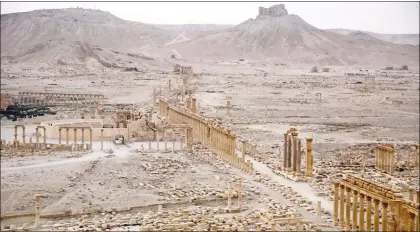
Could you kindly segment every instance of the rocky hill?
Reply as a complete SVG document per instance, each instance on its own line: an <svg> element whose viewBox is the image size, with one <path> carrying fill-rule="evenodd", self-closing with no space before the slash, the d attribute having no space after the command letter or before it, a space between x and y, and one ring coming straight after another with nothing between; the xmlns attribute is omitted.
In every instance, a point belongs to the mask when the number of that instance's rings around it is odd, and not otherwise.
<svg viewBox="0 0 420 232"><path fill-rule="evenodd" d="M222 25L152 25L123 20L107 12L96 10L72 9L39 10L30 12L1 15L1 49L2 63L30 63L54 65L59 61L97 67L146 67L166 65L172 65L174 57L187 62L200 61L216 62L221 61L256 60L268 62L272 61L293 64L323 65L400 66L404 64L411 66L419 66L419 47L410 45L398 45L381 40L365 32L355 32L343 35L314 27L296 15L289 15L284 5L276 5L269 8L259 8L258 15L255 19L250 19L236 26Z"/></svg>
<svg viewBox="0 0 420 232"><path fill-rule="evenodd" d="M147 57L143 52L162 45L173 38L175 34L150 25L123 20L103 11L71 8L67 9L41 10L23 13L17 13L1 15L1 51L2 61L8 60L16 63L27 62L56 62L60 60L70 63L77 63L103 66L121 66L144 65L151 62L155 58Z"/></svg>
<svg viewBox="0 0 420 232"><path fill-rule="evenodd" d="M175 50L185 59L212 60L274 60L285 63L302 64L351 65L373 65L377 66L406 64L417 66L419 61L418 46L404 45L397 45L365 36L361 38L360 34L343 35L315 28L296 15L289 15L284 7L280 7L275 11L260 10L260 14L254 19L248 20L234 27L206 35L195 40L171 45L166 48L168 52Z"/></svg>

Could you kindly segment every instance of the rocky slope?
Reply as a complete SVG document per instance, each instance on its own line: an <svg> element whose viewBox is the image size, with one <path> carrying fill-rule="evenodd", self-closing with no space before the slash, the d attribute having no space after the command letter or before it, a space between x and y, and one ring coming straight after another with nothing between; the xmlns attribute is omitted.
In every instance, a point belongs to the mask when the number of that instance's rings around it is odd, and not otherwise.
<svg viewBox="0 0 420 232"><path fill-rule="evenodd" d="M7 59L17 63L24 62L56 62L60 59L68 63L88 63L107 66L114 62L114 66L129 66L133 64L141 65L154 60L142 54L146 50L157 47L173 38L175 35L150 25L123 20L114 16L110 13L96 10L76 9L67 9L41 10L36 11L1 15L1 55L3 60Z"/></svg>
<svg viewBox="0 0 420 232"><path fill-rule="evenodd" d="M388 42L398 44L419 45L420 40L419 35L420 34L384 34L365 31L361 31L344 29L325 29L328 31L344 35L348 35L352 33L364 33L378 39Z"/></svg>
<svg viewBox="0 0 420 232"><path fill-rule="evenodd" d="M419 59L418 46L404 45L398 45L375 39L361 38L360 34L342 35L315 28L296 15L286 15L279 17L258 17L254 20L248 20L234 27L206 35L191 41L169 45L165 48L168 53L175 50L185 59L208 60L237 60L241 59L252 60L274 60L287 63L301 64L352 65L373 65L377 66L390 65L401 65L406 63L410 65L418 65Z"/></svg>

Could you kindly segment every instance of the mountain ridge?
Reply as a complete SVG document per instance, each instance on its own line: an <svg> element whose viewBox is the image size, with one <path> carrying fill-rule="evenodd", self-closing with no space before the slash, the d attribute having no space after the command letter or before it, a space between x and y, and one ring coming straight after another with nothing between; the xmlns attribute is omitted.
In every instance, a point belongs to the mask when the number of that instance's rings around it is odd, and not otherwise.
<svg viewBox="0 0 420 232"><path fill-rule="evenodd" d="M57 60L92 65L92 61L97 66L111 66L116 67L168 65L168 60L175 56L184 60L214 62L218 60L237 60L241 59L289 62L293 63L339 65L360 65L364 64L387 65L418 65L418 46L400 45L380 40L374 40L370 34L355 32L347 35L316 28L296 15L288 15L285 6L277 7L260 9L260 15L254 19L248 19L235 26L227 25L198 24L178 25L155 25L123 20L106 11L72 8L34 11L1 15L1 52L2 60L19 63L31 62L36 63L49 62L53 65Z"/></svg>

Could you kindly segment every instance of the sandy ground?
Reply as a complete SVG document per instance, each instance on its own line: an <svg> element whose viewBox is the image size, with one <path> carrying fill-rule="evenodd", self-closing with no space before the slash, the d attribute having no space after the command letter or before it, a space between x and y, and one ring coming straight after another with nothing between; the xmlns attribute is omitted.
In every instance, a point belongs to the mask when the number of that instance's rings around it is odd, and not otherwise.
<svg viewBox="0 0 420 232"><path fill-rule="evenodd" d="M199 110L208 116L220 118L240 136L256 139L262 150L278 153L282 146L283 134L290 126L296 127L301 138L309 136L314 137L313 150L316 159L328 149L360 143L381 142L403 144L419 141L419 73L395 71L388 72L388 77L376 77L376 84L366 92L359 91L365 85L364 77L345 77L344 72L355 72L359 70L335 67L335 72L310 74L307 67L293 69L276 66L237 64L196 64L193 69L200 74L193 84L196 88L195 96L199 105ZM118 207L174 201L156 193L179 187L185 189L207 187L225 192L230 177L239 176L247 180L246 188L257 187L262 194L276 198L286 204L291 202L279 196L276 192L237 170L228 168L220 169L203 156L196 157L182 153L144 153L134 151L141 143L117 147L110 142L105 144L105 149L114 149L114 155L99 151L99 144L94 142L94 152L80 155L60 154L2 159L1 166L1 215L33 211L33 195L40 192L48 197L42 201L42 212L57 212L80 209L87 206ZM174 86L181 83L180 77L166 70L162 71L148 71L144 74L126 73L110 73L97 77L41 77L31 74L26 77L2 78L1 91L16 94L20 91L46 91L57 92L102 93L108 98L107 104L126 103L142 107L152 101L153 88L164 88L170 78ZM312 200L321 200L324 208L332 212L332 202L325 197L321 198L315 195L308 183L294 183L274 174L266 165L249 157L254 164L255 169L281 184L292 187L295 191ZM10 140L14 137L12 127L6 125L1 127L1 138ZM248 204L252 207L259 208L258 197L250 192ZM226 102L229 98L233 106L230 116L226 114ZM304 215L312 220L321 220L300 209ZM315 100L316 93L321 93L322 101ZM157 172L144 169L144 165L155 168ZM168 172L162 174L162 168Z"/></svg>

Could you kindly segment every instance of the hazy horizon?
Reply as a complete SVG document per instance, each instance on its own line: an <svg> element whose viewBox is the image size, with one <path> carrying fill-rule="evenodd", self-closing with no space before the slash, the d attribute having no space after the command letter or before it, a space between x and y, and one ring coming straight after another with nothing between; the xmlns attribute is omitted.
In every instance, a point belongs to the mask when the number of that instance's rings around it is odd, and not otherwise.
<svg viewBox="0 0 420 232"><path fill-rule="evenodd" d="M96 9L109 12L118 17L127 20L151 24L166 24L170 25L189 24L213 24L236 25L258 15L258 6L269 7L283 2L163 2L1 2L1 14L24 12L46 9L56 9L80 7L86 9ZM297 15L310 24L321 29L340 29L357 30L388 34L419 34L419 2L284 2L289 14Z"/></svg>

